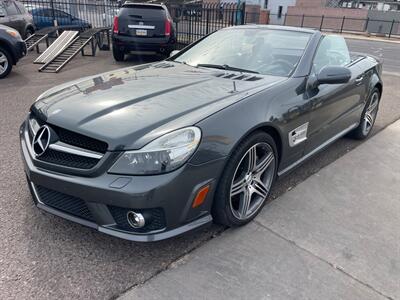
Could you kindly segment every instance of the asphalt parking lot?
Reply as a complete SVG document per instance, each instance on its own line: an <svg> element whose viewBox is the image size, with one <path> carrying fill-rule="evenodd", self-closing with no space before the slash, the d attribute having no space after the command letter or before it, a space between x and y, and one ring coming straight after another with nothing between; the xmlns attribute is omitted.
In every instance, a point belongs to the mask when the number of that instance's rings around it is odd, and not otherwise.
<svg viewBox="0 0 400 300"><path fill-rule="evenodd" d="M217 226L192 234L153 244L139 244L116 239L40 211L34 207L26 184L19 153L18 128L35 98L48 88L69 80L143 62L147 62L160 58L149 55L139 59L133 55L126 63L115 63L109 52L101 52L95 57L80 57L72 62L59 74L37 73L38 65L33 65L32 61L36 54L32 53L22 61L9 77L0 82L0 160L1 164L0 169L0 232L2 240L0 247L0 298L8 299L45 298L104 299L115 298L129 288L145 281L167 268L172 262L224 230ZM400 44L350 40L350 49L360 52L367 52L384 58L384 93L380 111L375 128L375 133L400 118L400 105L398 87L400 79ZM323 167L357 146L359 142L343 138L330 147L278 182L273 192L273 199L293 187ZM269 210L267 204L264 210Z"/></svg>

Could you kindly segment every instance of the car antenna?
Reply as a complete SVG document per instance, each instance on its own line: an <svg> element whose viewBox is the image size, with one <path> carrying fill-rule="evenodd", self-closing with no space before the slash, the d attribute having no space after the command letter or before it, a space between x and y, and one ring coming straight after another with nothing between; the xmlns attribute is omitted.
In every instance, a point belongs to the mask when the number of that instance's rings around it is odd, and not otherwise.
<svg viewBox="0 0 400 300"><path fill-rule="evenodd" d="M233 89L232 93L233 93L237 92L236 88L236 84L235 80L231 81L233 82Z"/></svg>

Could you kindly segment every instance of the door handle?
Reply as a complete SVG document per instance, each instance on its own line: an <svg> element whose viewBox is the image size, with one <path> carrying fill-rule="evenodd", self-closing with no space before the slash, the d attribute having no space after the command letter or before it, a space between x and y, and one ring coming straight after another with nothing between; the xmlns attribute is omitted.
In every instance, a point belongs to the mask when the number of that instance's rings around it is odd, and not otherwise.
<svg viewBox="0 0 400 300"><path fill-rule="evenodd" d="M355 80L356 84L361 84L364 78L364 75L362 75L358 76Z"/></svg>

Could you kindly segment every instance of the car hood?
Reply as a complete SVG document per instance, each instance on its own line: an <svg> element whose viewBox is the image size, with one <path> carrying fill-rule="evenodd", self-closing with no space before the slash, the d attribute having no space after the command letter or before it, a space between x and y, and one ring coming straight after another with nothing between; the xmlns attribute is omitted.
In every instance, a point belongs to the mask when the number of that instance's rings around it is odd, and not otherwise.
<svg viewBox="0 0 400 300"><path fill-rule="evenodd" d="M165 61L157 63L125 68L81 79L53 88L42 94L34 104L31 109L37 116L51 124L107 142L111 151L116 150L139 149L150 141L167 132L187 126L193 125L214 113L249 96L287 79L282 77L244 74L213 69L197 68L182 64Z"/></svg>

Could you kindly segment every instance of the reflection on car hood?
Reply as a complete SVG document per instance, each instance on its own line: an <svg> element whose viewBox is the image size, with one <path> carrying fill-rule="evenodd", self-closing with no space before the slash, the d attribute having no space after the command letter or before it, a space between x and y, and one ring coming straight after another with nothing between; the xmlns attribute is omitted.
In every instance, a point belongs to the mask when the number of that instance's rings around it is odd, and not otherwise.
<svg viewBox="0 0 400 300"><path fill-rule="evenodd" d="M286 79L281 77L265 76L259 76L252 81L219 77L226 72L220 70L190 67L186 65L166 61L162 62L126 68L78 80L53 88L41 95L32 107L33 111L49 123L105 141L109 144L109 150L128 149L138 149L151 140L169 131L186 126L193 125L212 114L250 95L260 91ZM234 75L241 75L236 72L230 72Z"/></svg>

